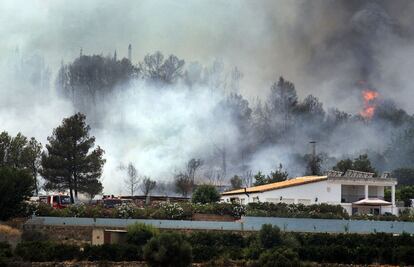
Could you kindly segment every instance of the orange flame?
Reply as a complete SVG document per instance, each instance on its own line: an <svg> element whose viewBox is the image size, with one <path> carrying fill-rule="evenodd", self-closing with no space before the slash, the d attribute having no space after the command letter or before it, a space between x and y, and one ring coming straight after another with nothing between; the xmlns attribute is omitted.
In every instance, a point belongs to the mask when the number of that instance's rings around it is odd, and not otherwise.
<svg viewBox="0 0 414 267"><path fill-rule="evenodd" d="M364 102L364 109L360 113L361 116L367 119L371 119L375 113L376 105L375 101L378 96L379 96L378 92L372 90L366 89L367 90L363 90L362 94Z"/></svg>

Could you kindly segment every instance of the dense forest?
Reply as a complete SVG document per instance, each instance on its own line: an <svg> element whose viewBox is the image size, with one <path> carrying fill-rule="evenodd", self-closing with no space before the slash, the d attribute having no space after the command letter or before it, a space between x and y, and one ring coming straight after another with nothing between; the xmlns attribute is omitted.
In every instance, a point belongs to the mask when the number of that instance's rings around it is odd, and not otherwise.
<svg viewBox="0 0 414 267"><path fill-rule="evenodd" d="M108 119L114 116L113 112L122 117L118 121L119 132L121 136L128 131L128 124L132 123L139 127L143 123L135 117L137 112L145 114L153 119L159 116L170 116L162 113L167 110L145 110L149 104L140 102L156 101L150 94L160 95L159 101L178 101L197 114L190 114L196 118L177 118L182 115L176 109L176 103L160 103L171 108L168 112L173 114L172 119L178 119L178 123L169 125L173 134L186 139L184 128L191 127L214 132L207 145L197 150L195 146L189 158L201 158L204 163L202 175L222 179L237 174L242 176L253 169L257 170L261 160L266 162L273 160L273 168L282 163L291 175L305 174L310 151L308 142L312 140L317 142L318 153L324 170L332 167L336 161L346 156L353 157L366 152L376 168L381 171L412 167L413 140L413 117L398 107L390 99L374 98L368 104L363 102L363 94L369 90L377 94L365 81L356 83L361 95L361 110L352 114L333 108L326 110L317 96L309 95L300 100L293 82L280 77L270 86L267 98L250 101L238 92L244 75L236 67L226 72L222 62L216 61L210 66L203 66L197 63L186 65L185 61L173 55L166 57L160 52L148 55L137 65L124 58L120 60L116 58L116 54L112 57L82 55L66 65L62 65L57 78L57 91L71 101L78 110L86 114L95 128L106 128ZM125 97L124 94L134 94L130 97L142 98L132 110L122 109L115 110L110 106L119 104L116 98ZM191 146L199 140L177 140L179 147ZM200 109L194 109L192 102L196 102ZM201 139L208 138L208 132L202 134ZM204 111L202 105L208 105L208 109ZM163 135L163 132L154 132L155 135ZM206 147L210 147L211 151L206 151ZM159 103L153 103L156 108ZM276 152L277 157L271 156Z"/></svg>
<svg viewBox="0 0 414 267"><path fill-rule="evenodd" d="M241 177L244 185L252 184L252 176L259 171L284 170L290 177L307 174L321 173L332 168L340 159L355 158L366 153L377 171L392 171L399 176L407 178L413 169L414 137L413 117L393 103L392 99L385 99L365 81L358 81L354 85L360 97L360 109L351 114L335 108L325 109L318 96L310 95L300 98L293 82L277 76L268 89L267 98L246 97L240 93L244 75L237 67L226 68L224 63L216 60L209 67L194 62L187 64L175 55L165 56L160 52L146 55L141 62L135 63L126 58L118 59L116 53L112 56L92 55L80 55L72 61L62 65L53 79L45 66L39 69L39 62L44 64L42 60L37 60L37 66L28 69L38 70L31 75L30 83L72 107L73 112L81 112L85 114L89 125L99 144L105 149L109 167L104 169L115 181L128 176L121 166L132 165L140 176L148 175L157 180L171 181L172 177L188 173L196 183L208 182L218 184L227 184L234 175ZM317 159L317 169L312 169L309 163L312 159L310 141L316 141ZM46 79L55 80L54 85L46 91L43 84L51 83ZM368 91L373 97L364 100ZM17 76L19 72L26 71L16 67ZM198 161L197 166L190 166L193 161ZM161 189L163 182L158 182Z"/></svg>

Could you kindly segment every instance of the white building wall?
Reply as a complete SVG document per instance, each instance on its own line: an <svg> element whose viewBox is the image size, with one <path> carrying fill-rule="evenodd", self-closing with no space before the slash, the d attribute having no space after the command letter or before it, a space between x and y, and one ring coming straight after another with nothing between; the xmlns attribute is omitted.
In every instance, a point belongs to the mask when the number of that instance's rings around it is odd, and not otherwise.
<svg viewBox="0 0 414 267"><path fill-rule="evenodd" d="M311 204L319 203L340 204L341 200L341 188L340 184L331 183L325 180L326 181L321 181L278 189L267 191L260 193L249 193L249 196L242 194L227 196L222 196L222 201L230 202L230 198L239 198L242 204L246 204L252 202L272 202L277 203L282 202L290 204L294 203Z"/></svg>

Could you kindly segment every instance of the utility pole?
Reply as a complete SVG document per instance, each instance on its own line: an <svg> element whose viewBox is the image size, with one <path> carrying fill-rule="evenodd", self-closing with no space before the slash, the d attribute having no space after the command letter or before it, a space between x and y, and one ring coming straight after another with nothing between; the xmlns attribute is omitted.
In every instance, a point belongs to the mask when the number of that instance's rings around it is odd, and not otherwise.
<svg viewBox="0 0 414 267"><path fill-rule="evenodd" d="M128 58L131 63L132 61L132 48L131 44L129 44L128 49Z"/></svg>
<svg viewBox="0 0 414 267"><path fill-rule="evenodd" d="M309 143L311 144L312 150L312 160L315 160L316 156L316 143L318 142L314 141L310 141Z"/></svg>

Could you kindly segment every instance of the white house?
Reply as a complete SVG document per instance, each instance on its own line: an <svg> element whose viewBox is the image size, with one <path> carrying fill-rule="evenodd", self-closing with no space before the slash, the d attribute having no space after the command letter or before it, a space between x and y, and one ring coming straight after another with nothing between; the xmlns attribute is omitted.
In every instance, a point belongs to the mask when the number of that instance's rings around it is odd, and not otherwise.
<svg viewBox="0 0 414 267"><path fill-rule="evenodd" d="M354 214L358 213L363 214L383 214L387 212L394 214L398 214L398 210L395 204L395 187L397 183L396 179L390 178L389 173L385 173L380 177L373 177L374 173L371 173L349 170L345 173L334 171L328 171L325 176L309 176L299 177L280 182L229 191L222 193L221 200L227 202L237 201L242 204L253 202L266 202L296 204L301 203L306 205L324 203L343 206L349 214ZM386 187L391 187L391 202L384 201L384 191Z"/></svg>

